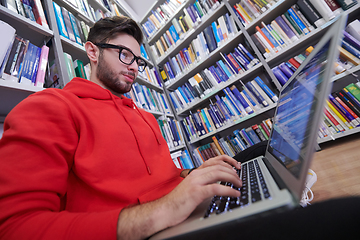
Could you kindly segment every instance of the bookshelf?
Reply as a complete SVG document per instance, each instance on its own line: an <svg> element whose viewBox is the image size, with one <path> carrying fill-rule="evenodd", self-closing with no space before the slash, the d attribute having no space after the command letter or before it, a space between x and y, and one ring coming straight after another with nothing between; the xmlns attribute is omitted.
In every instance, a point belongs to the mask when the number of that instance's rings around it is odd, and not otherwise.
<svg viewBox="0 0 360 240"><path fill-rule="evenodd" d="M81 1L63 0L42 0L42 6L47 15L47 22L50 28L44 27L28 18L10 10L4 6L0 6L0 20L8 23L16 29L16 33L38 46L46 45L50 47L47 67L46 78L50 78L50 65L53 60L57 67L60 85L62 87L66 85L71 79L68 74L67 69L67 63L63 53L68 53L72 56L73 60L78 59L85 65L89 63L84 46L60 34L58 25L53 5L54 3L72 13L75 18L83 22L90 27L95 23L95 19L84 11L79 5ZM16 82L0 79L0 122L3 122L6 116L15 105L31 94L44 89L43 87L37 87ZM116 15L116 11L123 15L131 16L132 18L137 19L136 15L123 0L113 0L109 1L110 11L101 0L87 0L88 4L93 8L95 12L102 12L104 16ZM164 94L164 89L161 84L154 82L154 79L148 79L148 75L143 75L139 74L136 80L137 83L141 85L151 93L157 92L159 94ZM162 112L162 109L151 110L147 109L148 112L152 114L157 118L174 118L170 107L167 112ZM169 150L176 151L185 147L183 142ZM147 62L150 69L155 67L151 58ZM144 45L148 44L145 41ZM158 97L157 101L160 101Z"/></svg>
<svg viewBox="0 0 360 240"><path fill-rule="evenodd" d="M228 80L217 86L209 93L199 99L190 102L181 109L174 109L175 116L180 121L190 114L209 105L210 102L214 102L214 96L218 94L222 94L223 89L230 86L235 85L239 86L239 81L247 82L259 75L275 94L278 94L282 85L274 74L272 69L281 63L299 54L304 52L307 47L315 45L327 30L332 21L329 21L313 30L308 34L301 37L295 42L288 45L269 57L264 56L251 37L257 31L256 27L261 25L262 22L268 24L280 15L286 12L292 5L296 4L297 0L283 0L275 1L262 13L251 22L245 26L241 22L236 16L233 6L241 1L237 0L223 0L218 7L214 9L208 14L202 17L200 23L193 28L186 32L184 37L171 46L160 56L155 56L154 61L157 66L161 67L185 47L188 47L196 36L212 23L227 12L233 17L238 27L238 31L223 44L219 46L204 59L201 59L194 62L180 74L174 78L165 82L166 91L170 93L174 91L185 83L190 78L202 70L213 65L221 58L220 53L226 53L231 52L238 43L245 45L253 52L254 56L259 59L259 63L252 68L240 74L235 74ZM262 120L273 117L276 105L277 104L273 103L251 114L241 118L194 139L187 140L186 144L191 151L199 147L212 142L212 136L217 136L222 137L232 133L236 129L246 128L254 124L259 124ZM172 24L172 20L184 15L184 9L196 1L184 1L183 3L171 17L161 25L161 27L148 37L148 44L153 46ZM339 90L349 84L357 81L356 75L360 73L358 65L344 72L333 77L333 91ZM360 128L358 127L339 134L318 139L318 143L322 143L353 134L358 133ZM348 22L358 18L360 11L359 2L356 5L345 11L348 16ZM166 1L157 1L139 23L144 24L156 8ZM195 163L194 156L192 156Z"/></svg>

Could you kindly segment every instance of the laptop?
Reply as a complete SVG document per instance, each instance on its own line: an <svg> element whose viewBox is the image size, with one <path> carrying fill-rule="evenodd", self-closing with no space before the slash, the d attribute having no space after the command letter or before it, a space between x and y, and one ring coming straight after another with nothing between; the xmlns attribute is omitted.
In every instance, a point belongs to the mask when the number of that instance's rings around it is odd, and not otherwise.
<svg viewBox="0 0 360 240"><path fill-rule="evenodd" d="M216 196L203 202L194 211L184 222L157 233L150 238L150 240L178 238L182 236L186 238L191 237L191 234L209 230L235 221L238 223L257 216L294 208L299 205L308 171L315 148L318 134L319 125L322 118L324 105L332 85L330 80L334 72L333 65L339 54L338 46L341 44L342 32L345 27L347 15L341 13L331 24L325 34L317 44L315 48L287 82L281 89L273 121L273 125L265 155L243 163L239 175L243 182L243 187L239 189L241 193L240 198L232 198L224 196ZM231 183L221 183L231 186Z"/></svg>

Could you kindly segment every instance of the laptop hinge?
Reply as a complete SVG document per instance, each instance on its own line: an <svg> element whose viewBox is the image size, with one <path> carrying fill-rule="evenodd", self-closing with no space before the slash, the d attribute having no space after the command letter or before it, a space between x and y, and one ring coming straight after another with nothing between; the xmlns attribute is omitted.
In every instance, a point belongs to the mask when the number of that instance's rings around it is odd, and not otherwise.
<svg viewBox="0 0 360 240"><path fill-rule="evenodd" d="M282 189L287 188L285 183L284 182L272 166L268 160L264 157L262 157L262 159L270 173L274 179L279 189Z"/></svg>

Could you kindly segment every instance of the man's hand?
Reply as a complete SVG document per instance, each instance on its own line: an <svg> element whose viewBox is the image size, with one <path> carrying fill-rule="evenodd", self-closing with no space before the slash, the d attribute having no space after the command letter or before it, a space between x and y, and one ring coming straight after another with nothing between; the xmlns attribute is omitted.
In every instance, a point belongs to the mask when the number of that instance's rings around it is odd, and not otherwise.
<svg viewBox="0 0 360 240"><path fill-rule="evenodd" d="M201 166L195 170L182 181L175 189L165 196L155 201L140 205L131 208L123 209L119 217L118 228L118 239L140 239L148 237L155 233L168 227L176 225L185 220L198 205L205 200L216 195L235 197L240 197L240 192L227 186L224 186L217 183L218 181L231 182L237 187L241 187L242 183L233 167L240 169L241 164L229 156L223 155L208 160Z"/></svg>

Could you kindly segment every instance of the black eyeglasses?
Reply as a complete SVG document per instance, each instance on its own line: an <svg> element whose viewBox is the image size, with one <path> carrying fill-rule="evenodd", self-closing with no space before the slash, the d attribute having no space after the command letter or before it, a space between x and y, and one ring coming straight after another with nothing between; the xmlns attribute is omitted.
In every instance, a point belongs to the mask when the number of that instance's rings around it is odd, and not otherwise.
<svg viewBox="0 0 360 240"><path fill-rule="evenodd" d="M111 44L103 43L95 43L95 45L101 48L110 48L119 49L119 60L123 63L127 65L131 65L135 60L137 64L139 72L143 72L145 69L147 65L147 64L144 59L135 55L131 50L125 47Z"/></svg>

